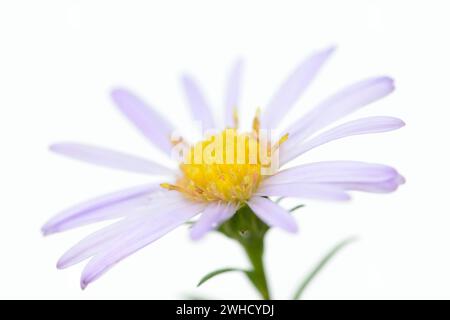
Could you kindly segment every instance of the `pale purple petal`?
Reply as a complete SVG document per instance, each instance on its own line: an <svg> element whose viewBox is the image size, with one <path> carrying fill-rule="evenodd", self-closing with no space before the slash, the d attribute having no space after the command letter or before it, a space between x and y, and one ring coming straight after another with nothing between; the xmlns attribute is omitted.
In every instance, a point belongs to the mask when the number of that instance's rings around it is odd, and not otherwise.
<svg viewBox="0 0 450 320"><path fill-rule="evenodd" d="M140 206L149 202L149 196L156 191L162 189L157 185L145 185L131 188L111 193L82 203L74 206L58 214L49 220L42 228L42 232L46 235L66 230L95 222L111 219L126 215L129 210Z"/></svg>
<svg viewBox="0 0 450 320"><path fill-rule="evenodd" d="M262 115L261 124L262 128L267 129L275 128L285 115L288 113L295 103L306 90L312 82L325 62L334 50L334 47L332 47L312 55L299 65L289 77L285 81L271 99Z"/></svg>
<svg viewBox="0 0 450 320"><path fill-rule="evenodd" d="M191 230L190 235L193 240L197 240L203 237L205 234L218 226L225 220L232 216L236 211L236 207L235 205L219 202L221 203L213 203L207 206L197 222L194 225Z"/></svg>
<svg viewBox="0 0 450 320"><path fill-rule="evenodd" d="M164 152L170 156L172 149L171 136L174 130L172 125L141 99L126 89L116 89L112 91L111 96L114 101L117 105L119 109L137 128L147 139Z"/></svg>
<svg viewBox="0 0 450 320"><path fill-rule="evenodd" d="M110 246L112 242L117 240L121 235L133 233L135 229L137 229L145 218L145 216L137 216L135 215L131 217L114 223L88 236L69 249L57 262L57 268L62 269L72 266L94 255Z"/></svg>
<svg viewBox="0 0 450 320"><path fill-rule="evenodd" d="M189 76L186 75L182 77L182 84L185 91L186 96L188 104L190 107L194 120L201 121L203 128L206 130L215 128L213 116L210 107L200 89L195 81Z"/></svg>
<svg viewBox="0 0 450 320"><path fill-rule="evenodd" d="M375 182L336 182L331 185L335 185L349 191L360 191L374 193L389 193L395 191L401 185L405 183L405 179L401 175L397 175L388 180Z"/></svg>
<svg viewBox="0 0 450 320"><path fill-rule="evenodd" d="M82 161L97 165L131 172L155 175L173 175L174 171L164 166L143 158L104 148L90 145L69 142L67 143L58 143L50 146L50 150L56 153Z"/></svg>
<svg viewBox="0 0 450 320"><path fill-rule="evenodd" d="M240 94L242 82L242 76L243 62L240 58L234 64L231 70L228 78L225 96L225 127L234 127L235 123L234 118L234 112L238 110L239 104Z"/></svg>
<svg viewBox="0 0 450 320"><path fill-rule="evenodd" d="M290 135L291 141L297 142L305 139L319 130L339 119L355 111L360 108L365 106L386 96L394 90L394 83L392 79L388 77L377 77L364 80L350 86L330 97L318 105L312 110L293 124L290 128L286 130Z"/></svg>
<svg viewBox="0 0 450 320"><path fill-rule="evenodd" d="M256 194L262 196L274 196L293 197L307 199L329 200L334 201L345 201L350 199L350 197L343 189L338 186L325 185L321 184L296 182L294 183L284 183L260 186Z"/></svg>
<svg viewBox="0 0 450 320"><path fill-rule="evenodd" d="M123 219L94 233L82 240L66 252L59 260L57 265L59 269L66 268L80 262L102 251L109 247L117 241L121 241L121 238L138 230L143 223L148 223L149 219L158 220L163 215L176 209L183 210L186 205L186 201L184 197L175 198L170 202L161 197L156 203L142 208L134 214Z"/></svg>
<svg viewBox="0 0 450 320"><path fill-rule="evenodd" d="M228 203L228 209L223 211L219 218L217 222L217 225L219 225L232 217L236 212L238 208L237 209L236 205L230 203L229 205Z"/></svg>
<svg viewBox="0 0 450 320"><path fill-rule="evenodd" d="M372 117L369 117L347 122L322 133L307 141L302 143L301 142L296 145L291 142L287 142L280 147L280 164L282 165L308 151L319 146L329 142L335 140L350 136L356 135L385 132L395 130L400 128L405 125L403 121L397 118L380 116L376 116Z"/></svg>
<svg viewBox="0 0 450 320"><path fill-rule="evenodd" d="M251 198L247 203L254 213L263 221L268 225L274 227L278 227L290 232L294 233L298 231L298 227L296 222L292 215L284 209L272 201L266 198L256 196Z"/></svg>
<svg viewBox="0 0 450 320"><path fill-rule="evenodd" d="M140 224L139 228L130 233L123 235L120 240L115 242L105 250L92 258L83 271L80 283L83 289L90 283L97 279L103 274L116 264L128 256L151 243L190 219L197 214L204 208L204 204L190 202L182 209L178 209L167 211L159 215L158 219L151 219Z"/></svg>
<svg viewBox="0 0 450 320"><path fill-rule="evenodd" d="M385 165L368 163L355 161L326 161L322 162L311 163L297 166L283 170L267 178L262 182L262 186L275 184L296 182L307 183L350 183L373 182L383 182L392 179L398 175L397 171L393 168Z"/></svg>

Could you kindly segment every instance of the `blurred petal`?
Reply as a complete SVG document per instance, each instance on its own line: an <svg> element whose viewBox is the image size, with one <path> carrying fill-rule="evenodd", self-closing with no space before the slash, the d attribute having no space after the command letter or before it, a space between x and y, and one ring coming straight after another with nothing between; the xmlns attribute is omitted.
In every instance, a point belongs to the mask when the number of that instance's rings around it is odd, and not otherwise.
<svg viewBox="0 0 450 320"><path fill-rule="evenodd" d="M303 140L319 130L339 119L355 111L360 108L365 106L386 96L394 90L394 84L392 79L388 77L377 77L364 80L350 86L342 90L325 100L291 126L286 132L289 133L291 141L299 141Z"/></svg>
<svg viewBox="0 0 450 320"><path fill-rule="evenodd" d="M58 143L50 146L50 150L56 153L82 161L101 166L122 170L138 173L157 175L173 175L174 171L164 166L140 157L131 155L108 149L85 144L73 143Z"/></svg>
<svg viewBox="0 0 450 320"><path fill-rule="evenodd" d="M150 203L150 195L154 192L162 189L157 185L145 185L114 192L76 205L58 214L49 220L42 228L42 232L46 235L70 229L95 222L111 219L126 215L132 209Z"/></svg>
<svg viewBox="0 0 450 320"><path fill-rule="evenodd" d="M200 89L194 80L190 76L185 75L182 79L183 88L184 88L188 104L190 107L192 115L194 120L198 120L202 122L202 127L206 130L215 128L213 116L210 108L205 98Z"/></svg>
<svg viewBox="0 0 450 320"><path fill-rule="evenodd" d="M290 110L312 82L325 62L334 50L334 47L331 47L312 55L299 65L289 77L285 81L271 99L262 115L262 128L267 129L275 128L282 119Z"/></svg>
<svg viewBox="0 0 450 320"><path fill-rule="evenodd" d="M117 105L119 109L137 128L147 139L164 152L170 155L172 149L171 136L173 132L173 126L138 97L126 89L116 89L112 91L111 96L114 101Z"/></svg>
<svg viewBox="0 0 450 320"><path fill-rule="evenodd" d="M129 233L134 233L135 231L140 225L145 218L142 216L136 216L136 215L129 218L125 218L90 235L79 242L65 253L58 261L57 266L59 269L63 269L72 266L96 254L100 251L110 246L112 242L117 240L121 235Z"/></svg>
<svg viewBox="0 0 450 320"><path fill-rule="evenodd" d="M178 209L161 212L156 219L150 219L140 224L139 228L130 233L123 235L120 240L115 242L105 250L92 258L83 271L80 283L83 289L90 283L97 279L103 274L116 264L128 256L156 240L185 222L200 212L204 208L204 204L195 203L186 201L186 205L182 210Z"/></svg>
<svg viewBox="0 0 450 320"><path fill-rule="evenodd" d="M249 206L258 217L268 225L274 227L278 227L290 232L294 233L298 231L298 227L296 222L290 213L272 201L268 199L256 196L248 201Z"/></svg>
<svg viewBox="0 0 450 320"><path fill-rule="evenodd" d="M296 182L309 183L323 183L344 182L348 183L373 182L381 182L389 180L398 175L395 169L386 165L366 163L355 161L324 161L297 166L283 170L268 178L263 181L262 186L275 184Z"/></svg>
<svg viewBox="0 0 450 320"><path fill-rule="evenodd" d="M296 183L284 183L267 185L263 185L257 190L257 195L264 196L277 196L292 197L310 199L326 200L339 201L345 201L350 199L349 195L341 188L337 186L324 185L320 184L295 182Z"/></svg>
<svg viewBox="0 0 450 320"><path fill-rule="evenodd" d="M404 126L404 122L398 118L379 116L369 117L347 122L322 133L311 139L305 142L295 145L292 141L288 143L289 139L285 144L281 145L280 150L280 164L282 165L304 153L312 149L329 142L335 140L350 136L356 135L385 132L395 130Z"/></svg>
<svg viewBox="0 0 450 320"><path fill-rule="evenodd" d="M197 240L203 237L205 234L221 224L224 221L231 217L236 211L236 207L235 205L219 202L221 203L213 203L207 206L197 222L194 225L191 230L190 235L193 240Z"/></svg>
<svg viewBox="0 0 450 320"><path fill-rule="evenodd" d="M186 205L186 200L180 197L170 203L166 201L159 201L157 205L154 205L143 208L136 214L125 218L90 235L82 240L66 252L59 260L57 265L59 269L66 268L80 262L104 250L128 234L133 234L138 230L143 223L147 223L151 220L154 221L161 218L161 215L176 209L183 210Z"/></svg>
<svg viewBox="0 0 450 320"><path fill-rule="evenodd" d="M239 104L240 95L242 83L242 77L243 61L239 58L234 64L231 70L228 78L225 96L225 127L234 127L235 123L234 118L234 112L238 110Z"/></svg>

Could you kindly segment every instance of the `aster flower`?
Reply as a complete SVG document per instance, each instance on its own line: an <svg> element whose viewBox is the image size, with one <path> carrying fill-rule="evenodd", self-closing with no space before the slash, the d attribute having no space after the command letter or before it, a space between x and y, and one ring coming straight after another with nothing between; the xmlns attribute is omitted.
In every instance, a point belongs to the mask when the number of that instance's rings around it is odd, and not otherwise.
<svg viewBox="0 0 450 320"><path fill-rule="evenodd" d="M67 209L51 219L41 228L45 235L59 232L100 221L116 219L114 223L86 237L66 252L58 261L57 268L65 268L89 259L81 277L81 288L97 279L118 262L199 215L189 231L193 240L201 239L209 231L216 230L237 241L242 245L252 265L252 269L244 271L264 299L270 297L262 260L264 249L264 235L270 227L277 227L293 233L299 229L293 215L278 204L272 197L289 197L341 201L350 200L349 191L385 193L394 191L405 179L393 168L385 165L353 161L326 161L286 167L288 163L310 150L332 141L350 136L395 130L405 125L400 119L384 116L365 117L327 128L339 119L390 94L394 89L393 79L386 77L376 77L365 79L347 87L324 100L287 128L281 128L282 134L275 139L263 135L263 130L275 129L310 85L333 52L333 48L314 53L298 66L276 92L261 113L256 111L251 132L242 132L238 126L238 109L243 65L239 60L231 69L226 90L224 123L216 124L212 113L196 82L190 76L183 76L182 82L193 118L201 121L205 128L216 129L202 140L191 144L181 138L173 139L174 127L155 110L130 91L121 88L113 90L111 96L118 108L151 143L173 159L174 146L180 147L183 154L176 171L147 159L113 150L77 143L58 143L49 147L53 152L93 164L132 172L166 177L159 183L134 187L105 195ZM232 269L222 269L207 277L227 271ZM253 157L255 149L258 155Z"/></svg>

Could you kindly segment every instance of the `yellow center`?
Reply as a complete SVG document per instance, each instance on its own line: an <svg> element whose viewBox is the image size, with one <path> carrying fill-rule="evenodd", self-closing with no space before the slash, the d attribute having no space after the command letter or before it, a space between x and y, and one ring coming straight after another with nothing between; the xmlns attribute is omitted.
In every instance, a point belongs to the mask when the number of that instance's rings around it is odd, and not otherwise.
<svg viewBox="0 0 450 320"><path fill-rule="evenodd" d="M259 132L259 123L254 122L254 129L252 133L239 133L233 128L225 130L191 146L184 155L184 161L179 165L182 174L175 184L163 183L161 186L170 190L177 190L193 200L210 202L215 201L223 201L241 204L250 198L255 192L264 177L264 170L270 168L272 163L272 155L279 145L287 139L287 135L282 138L273 146L266 140L262 141Z"/></svg>

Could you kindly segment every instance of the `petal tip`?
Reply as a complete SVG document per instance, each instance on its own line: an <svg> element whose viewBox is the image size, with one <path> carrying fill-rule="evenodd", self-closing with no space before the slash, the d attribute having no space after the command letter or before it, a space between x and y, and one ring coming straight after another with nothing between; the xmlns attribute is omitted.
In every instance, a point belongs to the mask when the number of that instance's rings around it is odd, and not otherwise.
<svg viewBox="0 0 450 320"><path fill-rule="evenodd" d="M180 77L180 81L183 87L188 88L192 88L190 87L194 86L194 79L188 73L184 72Z"/></svg>
<svg viewBox="0 0 450 320"><path fill-rule="evenodd" d="M125 96L128 95L129 95L129 91L125 89L120 87L115 87L117 88L113 88L110 92L110 96L115 103L120 105L120 103Z"/></svg>
<svg viewBox="0 0 450 320"><path fill-rule="evenodd" d="M112 97L116 97L115 96L123 94L126 90L124 88L120 87L113 87L115 88L111 89L110 94Z"/></svg>
<svg viewBox="0 0 450 320"><path fill-rule="evenodd" d="M47 236L55 232L56 231L52 230L51 226L48 225L48 223L43 226L42 226L40 230L42 235L45 236Z"/></svg>
<svg viewBox="0 0 450 320"><path fill-rule="evenodd" d="M193 241L197 241L201 239L202 238L199 234L191 232L190 235L189 234L191 240Z"/></svg>
<svg viewBox="0 0 450 320"><path fill-rule="evenodd" d="M295 234L299 232L298 224L295 222L287 226L285 230L289 232L290 233Z"/></svg>
<svg viewBox="0 0 450 320"><path fill-rule="evenodd" d="M83 290L85 290L89 283L86 281L85 280L81 280L80 283L80 288Z"/></svg>
<svg viewBox="0 0 450 320"><path fill-rule="evenodd" d="M60 270L63 269L67 268L66 267L66 265L65 261L62 260L62 258L58 260L56 264L56 268Z"/></svg>
<svg viewBox="0 0 450 320"><path fill-rule="evenodd" d="M86 274L84 274L81 276L80 283L80 288L83 290L85 290L87 287L93 280L89 278ZM94 279L95 281L95 278Z"/></svg>
<svg viewBox="0 0 450 320"><path fill-rule="evenodd" d="M202 231L195 227L195 224L191 229L189 235L190 239L194 241L197 241L201 239L205 236L206 232L202 232Z"/></svg>
<svg viewBox="0 0 450 320"><path fill-rule="evenodd" d="M60 153L64 151L64 146L70 145L70 143L68 142L57 142L59 143L54 143L48 146L48 150L51 152L56 153Z"/></svg>
<svg viewBox="0 0 450 320"><path fill-rule="evenodd" d="M386 84L386 85L392 92L395 88L395 82L394 78L393 78L389 76L383 76L379 78L379 81Z"/></svg>
<svg viewBox="0 0 450 320"><path fill-rule="evenodd" d="M333 44L329 46L324 49L323 52L324 53L327 55L330 55L336 51L338 47L337 46L336 44Z"/></svg>

